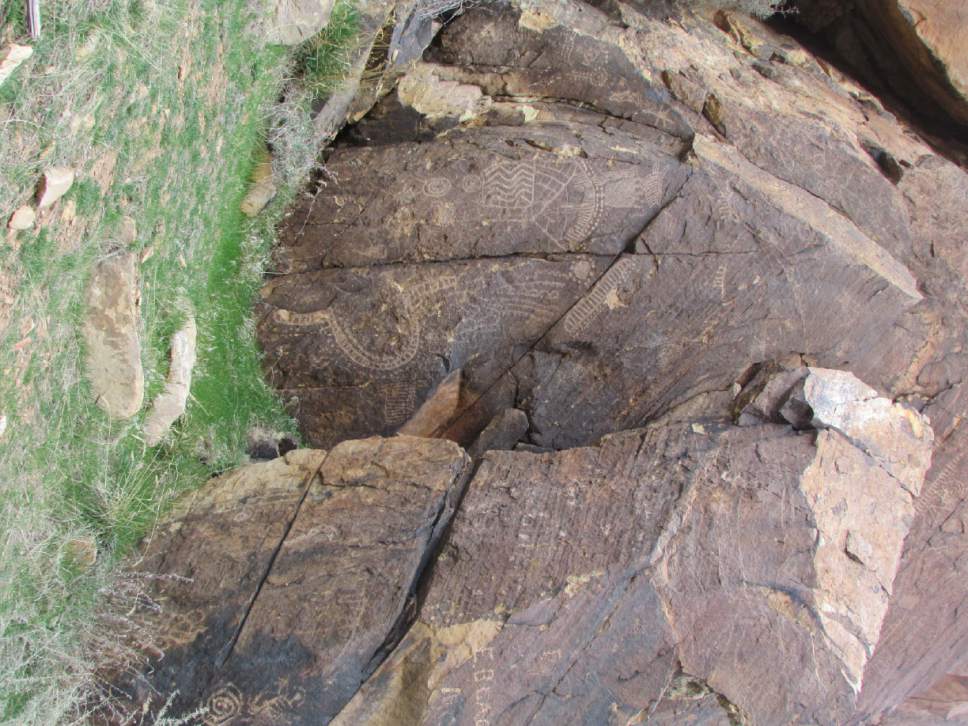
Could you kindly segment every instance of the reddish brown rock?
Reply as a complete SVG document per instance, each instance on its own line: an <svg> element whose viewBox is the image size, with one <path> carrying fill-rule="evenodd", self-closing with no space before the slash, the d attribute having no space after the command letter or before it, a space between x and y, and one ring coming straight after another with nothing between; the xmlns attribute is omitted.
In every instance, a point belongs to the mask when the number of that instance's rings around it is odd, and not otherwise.
<svg viewBox="0 0 968 726"><path fill-rule="evenodd" d="M207 710L205 723L325 723L342 707L399 636L415 584L452 512L468 473L468 459L457 446L447 441L401 437L346 442L329 451L298 450L272 462L252 465L219 478L183 500L148 545L142 568L154 576L158 591L152 594L161 607L152 620L164 652L141 677L118 681L116 689L135 710L150 712L174 697L168 715Z"/></svg>
<svg viewBox="0 0 968 726"><path fill-rule="evenodd" d="M855 4L830 2L826 0L798 0L800 20L814 31L823 30L827 36L834 39L839 51L873 82L889 87L910 103L919 113L933 116L944 115L962 125L968 125L968 9L962 2L943 0L862 0Z"/></svg>
<svg viewBox="0 0 968 726"><path fill-rule="evenodd" d="M266 287L259 314L268 375L294 404L307 436L321 444L400 428L453 370L464 372L458 412L434 433L470 444L503 410L521 410L528 426L518 450L559 449L593 443L603 434L656 422L712 437L734 416L752 432L787 424L815 427L820 456L813 469L784 446L754 463L797 480L801 533L823 531L828 546L782 558L798 540L777 530L778 550L715 525L739 511L773 533L770 511L745 490L721 501L698 499L665 574L650 586L663 598L681 597L680 625L663 626L683 631L679 665L646 659L639 696L613 699L620 713L704 714L712 693L772 724L798 716L822 722L871 722L957 672L968 640L965 527L966 314L965 171L939 155L864 89L784 37L751 20L723 15L719 25L686 14L669 23L653 6L536 2L525 10L471 11L447 26L402 95L392 93L330 153L337 178L306 199L288 221L278 259L283 274ZM876 439L917 433L903 417L857 447L858 421L829 410L817 419L800 372L780 382L763 373L775 359L787 366L849 370L880 393L885 413L901 402L927 414L935 431L934 463L913 505L907 467L922 471L928 450L899 460ZM387 668L371 685L401 690L413 672L465 694L478 664L446 660L451 644L490 640L491 614L467 632L426 620L427 609L398 656L416 671ZM856 480L854 509L879 500L878 477L889 477L891 510L876 522L845 519L825 487ZM472 719L472 710L441 689L433 702L410 690L402 697L379 696L367 708L415 708L431 721L442 708ZM682 675L710 692L689 702L658 693L643 707L635 700L660 680L655 666L670 684ZM478 596L494 607L515 592L508 567L484 567ZM754 553L768 591L751 590L736 561L720 565L719 543ZM556 581L555 563L538 558L524 576L523 609ZM763 662L764 643L782 642L816 668ZM438 566L427 600L460 610L463 601L434 584L447 570L446 558ZM713 465L720 476L755 468L732 448ZM779 572L801 582L788 600L772 589ZM807 652L809 623L822 631L827 650ZM495 642L512 656L521 628ZM499 692L522 693L525 685L504 675ZM866 392L848 399L852 416L866 409ZM548 715L554 719L556 693L542 684ZM753 641L726 642L723 632L751 632ZM607 578L592 600L607 601L614 581ZM589 701L572 683L557 690ZM795 696L776 681L803 684ZM743 622L738 606L758 616Z"/></svg>
<svg viewBox="0 0 968 726"><path fill-rule="evenodd" d="M877 643L905 533L913 515L913 498L898 481L864 450L873 439L862 435L854 442L834 430L799 434L789 427L768 424L746 428L675 425L613 435L595 447L544 454L490 452L469 487L427 586L417 624L335 721L340 724L404 722L409 724L466 723L524 724L642 722L652 713L701 716L716 724L737 716L755 723L842 723L851 715L873 646ZM922 461L931 439L898 432L895 449ZM698 683L703 703L683 703L682 673ZM909 414L888 408L875 415L888 426Z"/></svg>

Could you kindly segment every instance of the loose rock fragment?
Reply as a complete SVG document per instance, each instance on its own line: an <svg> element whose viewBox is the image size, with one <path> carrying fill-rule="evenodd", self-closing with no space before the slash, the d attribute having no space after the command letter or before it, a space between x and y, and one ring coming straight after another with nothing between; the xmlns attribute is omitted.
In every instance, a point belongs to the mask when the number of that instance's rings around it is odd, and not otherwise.
<svg viewBox="0 0 968 726"><path fill-rule="evenodd" d="M172 338L170 366L166 384L164 390L153 402L144 424L145 443L149 446L153 446L159 443L173 424L185 411L191 384L192 372L196 358L196 348L197 330L195 320L192 315L182 328L177 331Z"/></svg>
<svg viewBox="0 0 968 726"><path fill-rule="evenodd" d="M296 45L310 38L325 27L329 19L333 5L333 0L267 0L266 5L266 17L259 22L264 39L268 44Z"/></svg>
<svg viewBox="0 0 968 726"><path fill-rule="evenodd" d="M20 231L29 229L33 227L36 219L36 214L31 206L25 205L17 209L10 218L8 222L9 229Z"/></svg>
<svg viewBox="0 0 968 726"><path fill-rule="evenodd" d="M85 371L97 403L111 418L122 419L129 418L140 410L144 394L144 384L140 345L140 296L136 257L130 253L121 253L102 261L96 266L87 295L87 309L83 330L86 346Z"/></svg>
<svg viewBox="0 0 968 726"><path fill-rule="evenodd" d="M38 208L43 209L52 205L70 189L75 179L75 170L69 167L51 167L45 171L40 185L38 199Z"/></svg>
<svg viewBox="0 0 968 726"><path fill-rule="evenodd" d="M33 47L15 44L12 44L0 50L0 86L4 83L24 61L32 55L33 51Z"/></svg>
<svg viewBox="0 0 968 726"><path fill-rule="evenodd" d="M267 158L257 164L253 172L252 185L241 203L241 209L248 217L254 217L258 215L275 195L277 191L273 179L272 164L271 159Z"/></svg>

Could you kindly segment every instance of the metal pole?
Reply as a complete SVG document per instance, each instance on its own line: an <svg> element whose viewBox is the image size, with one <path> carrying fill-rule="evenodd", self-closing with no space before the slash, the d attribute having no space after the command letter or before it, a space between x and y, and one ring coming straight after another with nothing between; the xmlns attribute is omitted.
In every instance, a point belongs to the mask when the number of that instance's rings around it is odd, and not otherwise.
<svg viewBox="0 0 968 726"><path fill-rule="evenodd" d="M28 27L31 37L36 40L40 37L41 29L41 21L39 4L39 0L27 0Z"/></svg>

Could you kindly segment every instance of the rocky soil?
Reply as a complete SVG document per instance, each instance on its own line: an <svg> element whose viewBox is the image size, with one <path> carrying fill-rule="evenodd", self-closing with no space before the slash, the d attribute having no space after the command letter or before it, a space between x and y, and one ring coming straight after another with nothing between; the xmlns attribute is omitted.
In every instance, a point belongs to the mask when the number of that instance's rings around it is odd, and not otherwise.
<svg viewBox="0 0 968 726"><path fill-rule="evenodd" d="M172 710L210 723L467 724L767 724L956 723L965 718L968 572L966 321L968 176L955 153L945 155L864 88L787 36L737 13L692 13L659 5L539 1L470 9L443 26L423 53L387 74L384 94L355 100L357 122L326 152L327 182L311 184L288 218L257 311L266 375L291 405L312 448L229 473L183 501L145 548L144 571L160 574L151 623L163 643L145 671L113 676L121 698L149 712L172 697ZM419 25L415 10L396 29ZM955 79L960 56L945 55Z"/></svg>

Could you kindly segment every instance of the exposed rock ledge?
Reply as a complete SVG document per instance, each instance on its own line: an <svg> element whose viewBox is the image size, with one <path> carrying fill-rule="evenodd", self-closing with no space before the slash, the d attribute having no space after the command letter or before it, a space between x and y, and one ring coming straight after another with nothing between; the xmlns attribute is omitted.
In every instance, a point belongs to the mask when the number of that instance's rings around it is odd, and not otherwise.
<svg viewBox="0 0 968 726"><path fill-rule="evenodd" d="M634 723L655 716L676 723L702 712L708 723L845 723L852 713L885 616L904 541L929 461L934 436L926 418L877 396L851 375L815 368L780 373L787 391L746 394L762 417L737 425L668 423L609 436L594 446L543 454L518 451L488 452L468 485L469 459L453 442L405 436L344 442L328 452L307 450L225 475L184 500L147 547L144 569L167 577L158 581L164 653L142 677L118 684L137 706L157 707L177 690L176 713L208 708L207 723L468 724ZM437 542L454 517L442 548Z"/></svg>

